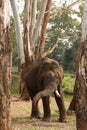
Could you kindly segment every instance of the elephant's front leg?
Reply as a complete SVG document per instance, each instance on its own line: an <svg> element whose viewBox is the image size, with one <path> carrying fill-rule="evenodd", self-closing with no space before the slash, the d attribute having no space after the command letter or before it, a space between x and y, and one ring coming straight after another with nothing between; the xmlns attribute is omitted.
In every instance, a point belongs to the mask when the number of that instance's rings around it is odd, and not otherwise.
<svg viewBox="0 0 87 130"><path fill-rule="evenodd" d="M61 122L66 122L66 112L64 103L62 90L61 86L58 86L58 91L60 95L60 97L57 96L55 92L54 93L55 98L57 105L59 108L60 115L59 120Z"/></svg>
<svg viewBox="0 0 87 130"><path fill-rule="evenodd" d="M40 112L39 113L38 102L35 106L32 102L32 104L31 117L32 118L34 118L41 119Z"/></svg>
<svg viewBox="0 0 87 130"><path fill-rule="evenodd" d="M44 115L43 120L48 121L50 121L51 112L50 111L50 104L49 97L43 97L42 99L43 105Z"/></svg>

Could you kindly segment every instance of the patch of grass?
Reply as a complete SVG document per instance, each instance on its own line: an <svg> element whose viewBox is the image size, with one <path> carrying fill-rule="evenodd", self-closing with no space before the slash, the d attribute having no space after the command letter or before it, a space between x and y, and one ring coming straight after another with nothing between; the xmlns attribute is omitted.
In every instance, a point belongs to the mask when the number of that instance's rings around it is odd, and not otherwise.
<svg viewBox="0 0 87 130"><path fill-rule="evenodd" d="M70 103L72 99L73 95L65 94L64 95L64 101L69 102Z"/></svg>

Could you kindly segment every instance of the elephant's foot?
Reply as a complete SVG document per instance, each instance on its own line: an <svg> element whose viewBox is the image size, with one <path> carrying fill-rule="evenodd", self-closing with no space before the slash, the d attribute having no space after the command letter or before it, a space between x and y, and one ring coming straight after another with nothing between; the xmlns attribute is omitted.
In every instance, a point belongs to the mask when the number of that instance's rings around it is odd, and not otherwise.
<svg viewBox="0 0 87 130"><path fill-rule="evenodd" d="M51 121L51 117L49 115L48 117L44 117L43 116L42 121L45 121L50 122Z"/></svg>
<svg viewBox="0 0 87 130"><path fill-rule="evenodd" d="M59 122L67 122L67 117L66 110L64 109L60 111Z"/></svg>
<svg viewBox="0 0 87 130"><path fill-rule="evenodd" d="M61 117L59 118L59 122L65 122L63 123L67 122L67 120L66 115L65 117Z"/></svg>
<svg viewBox="0 0 87 130"><path fill-rule="evenodd" d="M39 114L31 114L31 118L41 119L41 115Z"/></svg>

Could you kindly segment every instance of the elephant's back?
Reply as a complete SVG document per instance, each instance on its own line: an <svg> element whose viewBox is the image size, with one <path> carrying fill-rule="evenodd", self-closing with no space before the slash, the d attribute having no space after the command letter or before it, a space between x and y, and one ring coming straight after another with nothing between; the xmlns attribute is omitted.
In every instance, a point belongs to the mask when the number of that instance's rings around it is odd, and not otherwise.
<svg viewBox="0 0 87 130"><path fill-rule="evenodd" d="M58 62L52 59L48 58L42 58L40 61L39 67L39 71L45 72L50 71L56 71L59 67L59 66Z"/></svg>

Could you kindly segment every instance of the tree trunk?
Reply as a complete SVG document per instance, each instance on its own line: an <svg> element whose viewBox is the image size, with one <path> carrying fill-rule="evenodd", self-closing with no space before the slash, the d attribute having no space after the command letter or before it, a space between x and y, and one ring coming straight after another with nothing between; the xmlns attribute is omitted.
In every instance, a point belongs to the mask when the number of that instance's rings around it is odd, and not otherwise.
<svg viewBox="0 0 87 130"><path fill-rule="evenodd" d="M77 130L86 130L87 128L87 40L83 42L82 42L79 49L78 56L78 63L76 77L75 92L74 91L75 95L74 93L75 98L74 96L75 100L75 108L76 118Z"/></svg>
<svg viewBox="0 0 87 130"><path fill-rule="evenodd" d="M49 0L48 0L45 13L44 16L43 22L41 30L40 43L39 41L38 47L37 60L41 59L40 58L44 57L44 49L45 45L46 33L47 24L49 20L50 14L51 2L53 1Z"/></svg>
<svg viewBox="0 0 87 130"><path fill-rule="evenodd" d="M24 69L26 65L27 63L28 65L27 61L28 61L27 59L25 63L25 58L26 60L28 49L27 52L26 50L24 55L24 51L23 41L22 34L21 23L17 8L16 9L16 5L15 0L10 0L11 6L13 11L15 24L16 31L16 35L18 50L18 59L19 57L18 62L18 69L20 77L20 80L19 93L21 95L22 99L25 99L25 94L26 92L26 97L30 98L29 97L29 96L26 89L23 89L25 88L20 86L24 86L22 84L23 77ZM25 35L24 40L27 45L26 39L27 39ZM24 90L24 93L20 91ZM27 49L29 48L27 47L26 47ZM24 32L26 29L25 27L25 29Z"/></svg>
<svg viewBox="0 0 87 130"><path fill-rule="evenodd" d="M42 22L42 20L44 16L45 11L47 3L48 0L42 0L41 9L39 14L36 21L36 11L37 1L25 0L24 15L24 46L25 60L25 64L22 75L21 76L21 81L20 90L21 98L24 99L29 99L29 98L26 87L23 83L25 73L26 73L27 68L31 66L33 64L35 57L35 41L36 41L38 37L38 33Z"/></svg>
<svg viewBox="0 0 87 130"><path fill-rule="evenodd" d="M85 0L84 15L83 14L82 29L82 40L79 48L78 51L77 67L76 78L74 92L73 103L71 104L74 104L74 108L76 115L76 124L77 130L87 130L87 0Z"/></svg>
<svg viewBox="0 0 87 130"><path fill-rule="evenodd" d="M37 41L40 28L40 27L42 23L42 19L43 20L46 8L48 0L42 0L40 11L39 16L38 14L35 26L33 33L32 40L32 47L35 48L35 42Z"/></svg>
<svg viewBox="0 0 87 130"><path fill-rule="evenodd" d="M21 26L21 22L20 19L17 8L16 9L16 5L15 0L10 0L11 5L13 12L14 16L15 26L16 30L15 28L16 34L17 43L18 49L18 56L19 60L18 58L19 62L19 67L21 68L24 63L25 63L25 59L23 45L22 32Z"/></svg>
<svg viewBox="0 0 87 130"><path fill-rule="evenodd" d="M11 79L11 71L12 61L11 63L12 59L12 51L10 37L10 28L9 23L10 23L9 19L8 8L8 0L1 0L0 3L0 130L11 130L11 126L10 109L10 95Z"/></svg>
<svg viewBox="0 0 87 130"><path fill-rule="evenodd" d="M33 51L31 45L30 29L31 21L31 16L32 16L31 12L32 8L32 1L28 0L27 1L25 0L24 13L24 41L23 42L24 46L25 60L25 68L26 70L28 66L33 63L34 59Z"/></svg>
<svg viewBox="0 0 87 130"><path fill-rule="evenodd" d="M33 52L31 46L31 37L30 32L31 18L32 14L31 16L32 8L32 1L28 0L27 1L25 0L24 13L24 36L23 41L24 47L25 61L24 68L22 68L21 78L20 83L19 93L20 93L22 101L23 100L29 100L29 95L26 87L23 83L24 80L24 76L28 67L28 66L32 64L34 60L34 57Z"/></svg>

